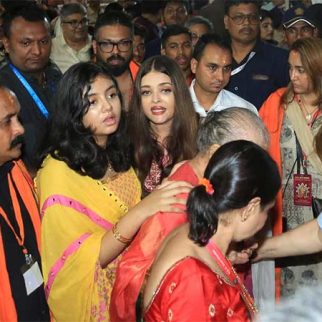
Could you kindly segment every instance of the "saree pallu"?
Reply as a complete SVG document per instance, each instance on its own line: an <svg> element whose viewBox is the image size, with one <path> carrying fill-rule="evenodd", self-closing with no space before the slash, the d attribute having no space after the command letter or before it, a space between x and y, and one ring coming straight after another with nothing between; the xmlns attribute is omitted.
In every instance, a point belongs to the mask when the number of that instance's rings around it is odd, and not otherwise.
<svg viewBox="0 0 322 322"><path fill-rule="evenodd" d="M128 322L136 320L136 303L142 287L144 283L144 279L146 274L153 262L160 246L163 241L169 233L179 226L187 222L187 217L185 213L159 212L145 220L136 236L124 253L117 269L116 279L111 297L110 310L110 317L112 322ZM188 182L195 187L198 183L198 178L189 162L185 162L170 176L170 180L178 181L180 180ZM181 194L177 196L186 199L188 194Z"/></svg>
<svg viewBox="0 0 322 322"><path fill-rule="evenodd" d="M107 231L139 201L141 193L140 184L132 168L118 175L106 184L86 176L82 176L71 169L66 164L51 157L47 157L37 175L36 180L37 192L39 197L42 220L41 236L42 240L42 262L46 294L53 321L109 321L108 311L110 296L114 281L116 266L120 256L114 260L103 270L100 266L98 260L102 238Z"/></svg>

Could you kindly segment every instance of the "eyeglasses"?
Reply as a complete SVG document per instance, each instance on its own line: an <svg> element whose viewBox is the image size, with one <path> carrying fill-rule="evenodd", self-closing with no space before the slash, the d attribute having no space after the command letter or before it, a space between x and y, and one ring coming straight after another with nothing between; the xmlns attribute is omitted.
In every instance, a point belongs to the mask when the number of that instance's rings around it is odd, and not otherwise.
<svg viewBox="0 0 322 322"><path fill-rule="evenodd" d="M62 21L62 23L67 24L68 24L74 29L75 29L79 26L86 26L88 23L88 19L86 18L81 19L83 20L76 20L66 21Z"/></svg>
<svg viewBox="0 0 322 322"><path fill-rule="evenodd" d="M244 23L246 19L248 20L250 24L255 25L260 21L260 16L256 14L251 14L247 15L239 14L240 15L232 16L234 17L228 16L236 25L240 25Z"/></svg>
<svg viewBox="0 0 322 322"><path fill-rule="evenodd" d="M132 46L132 40L122 40L118 42L107 41L103 41L97 42L100 49L102 51L106 53L111 53L114 49L115 45L119 51L122 52L126 52L130 50Z"/></svg>

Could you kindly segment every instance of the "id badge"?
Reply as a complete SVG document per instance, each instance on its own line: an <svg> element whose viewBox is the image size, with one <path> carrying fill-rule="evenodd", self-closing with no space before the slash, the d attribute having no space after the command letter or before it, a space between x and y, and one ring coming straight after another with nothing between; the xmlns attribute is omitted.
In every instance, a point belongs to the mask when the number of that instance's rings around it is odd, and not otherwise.
<svg viewBox="0 0 322 322"><path fill-rule="evenodd" d="M303 174L294 174L293 177L293 183L294 201L294 205L301 206L311 206L312 204L312 179L311 175Z"/></svg>
<svg viewBox="0 0 322 322"><path fill-rule="evenodd" d="M23 265L21 269L23 276L25 284L27 295L29 295L37 289L43 284L43 280L41 272L37 261L32 261L28 264Z"/></svg>

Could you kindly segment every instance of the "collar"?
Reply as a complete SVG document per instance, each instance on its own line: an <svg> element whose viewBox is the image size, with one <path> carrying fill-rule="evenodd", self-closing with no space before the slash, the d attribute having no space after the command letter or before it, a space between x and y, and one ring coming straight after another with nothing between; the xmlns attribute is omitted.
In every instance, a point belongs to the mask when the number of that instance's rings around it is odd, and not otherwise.
<svg viewBox="0 0 322 322"><path fill-rule="evenodd" d="M249 56L252 52L257 53L261 51L262 49L263 42L261 40L257 40L254 47L253 48L245 57L239 64L235 61L234 57L232 63L232 69L233 69L241 65L245 64L249 57Z"/></svg>
<svg viewBox="0 0 322 322"><path fill-rule="evenodd" d="M223 90L221 90L218 94L211 107L206 111L199 102L194 90L195 79L192 80L189 90L190 90L191 97L195 111L202 117L206 117L208 112L215 110L215 109L220 103L222 98L223 92Z"/></svg>

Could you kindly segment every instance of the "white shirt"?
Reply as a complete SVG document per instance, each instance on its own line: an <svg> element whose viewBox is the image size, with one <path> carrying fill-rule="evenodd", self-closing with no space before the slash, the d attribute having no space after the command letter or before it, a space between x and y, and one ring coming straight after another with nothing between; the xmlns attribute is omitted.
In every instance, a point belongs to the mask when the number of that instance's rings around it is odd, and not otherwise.
<svg viewBox="0 0 322 322"><path fill-rule="evenodd" d="M81 62L86 62L90 61L91 55L91 49L92 45L90 36L88 36L87 43L83 48L78 51L73 49L74 48L69 47L64 38L62 32L61 34L52 39L52 45L50 57L57 65L63 73L70 67L75 64Z"/></svg>
<svg viewBox="0 0 322 322"><path fill-rule="evenodd" d="M190 92L194 107L196 112L202 117L206 117L208 112L213 111L220 111L228 108L233 107L245 108L253 112L258 116L258 111L254 105L233 93L229 91L224 89L220 91L218 95L213 104L207 112L200 104L196 96L194 89L195 78L190 85Z"/></svg>

